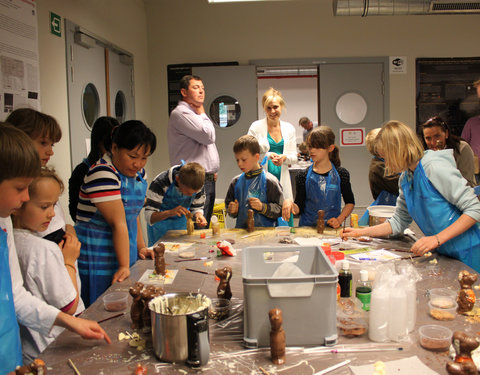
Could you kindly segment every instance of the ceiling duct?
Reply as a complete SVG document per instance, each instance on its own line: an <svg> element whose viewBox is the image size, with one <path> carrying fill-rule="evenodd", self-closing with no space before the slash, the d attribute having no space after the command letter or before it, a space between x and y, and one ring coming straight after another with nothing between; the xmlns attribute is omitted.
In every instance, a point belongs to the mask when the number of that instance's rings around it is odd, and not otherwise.
<svg viewBox="0 0 480 375"><path fill-rule="evenodd" d="M463 14L480 13L480 0L333 0L333 11L335 16L359 16L364 17L368 16L403 15L423 15L446 14Z"/></svg>

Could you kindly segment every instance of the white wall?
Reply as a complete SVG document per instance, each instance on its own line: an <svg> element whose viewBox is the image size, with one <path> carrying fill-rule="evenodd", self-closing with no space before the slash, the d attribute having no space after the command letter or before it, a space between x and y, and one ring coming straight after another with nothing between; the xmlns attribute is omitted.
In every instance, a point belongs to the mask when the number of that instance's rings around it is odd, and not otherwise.
<svg viewBox="0 0 480 375"><path fill-rule="evenodd" d="M41 99L41 110L55 117L61 126L63 134L61 141L54 148L55 154L49 164L55 167L66 185L71 173L70 161L68 115L65 51L65 33L63 20L67 18L95 34L130 52L134 55L135 81L135 102L137 118L151 126L151 111L149 73L149 65L147 45L146 15L143 0L38 0L39 55ZM50 11L62 16L62 38L50 34ZM68 195L66 191L60 199L68 220Z"/></svg>
<svg viewBox="0 0 480 375"><path fill-rule="evenodd" d="M415 121L415 57L479 56L478 41L478 15L393 16L349 17L333 17L332 0L282 2L210 4L205 0L145 0L147 15L152 96L155 104L152 108L152 117L158 120L158 132L165 135L168 118L167 101L167 76L165 71L167 64L194 62L237 61L246 65L250 60L319 57L407 56L407 75L390 75L390 117L413 126ZM168 159L159 153L153 156L159 168L168 166Z"/></svg>

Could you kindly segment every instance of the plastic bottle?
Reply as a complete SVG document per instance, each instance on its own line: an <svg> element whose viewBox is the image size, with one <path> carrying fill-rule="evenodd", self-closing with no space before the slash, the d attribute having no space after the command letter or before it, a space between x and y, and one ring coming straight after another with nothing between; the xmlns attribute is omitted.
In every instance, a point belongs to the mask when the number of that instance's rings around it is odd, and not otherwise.
<svg viewBox="0 0 480 375"><path fill-rule="evenodd" d="M358 222L358 214L351 214L350 219L350 227L354 228L358 228L359 227Z"/></svg>
<svg viewBox="0 0 480 375"><path fill-rule="evenodd" d="M388 336L390 340L398 342L404 340L408 334L407 304L407 296L404 289L398 286L391 289L391 292L389 298L389 305L388 328Z"/></svg>
<svg viewBox="0 0 480 375"><path fill-rule="evenodd" d="M366 311L370 311L370 304L371 300L372 288L370 281L368 279L368 270L360 270L360 279L357 283L356 290L356 296L362 303L362 309Z"/></svg>
<svg viewBox="0 0 480 375"><path fill-rule="evenodd" d="M370 340L377 342L385 342L389 341L388 332L389 299L390 288L376 287L372 290L371 303L371 309L369 315L369 322L368 335Z"/></svg>
<svg viewBox="0 0 480 375"><path fill-rule="evenodd" d="M352 274L349 268L349 263L347 260L343 260L342 268L339 273L339 283L341 290L341 297L351 297L352 295Z"/></svg>
<svg viewBox="0 0 480 375"><path fill-rule="evenodd" d="M219 234L220 230L220 224L218 220L218 217L214 215L212 215L211 220L212 235L216 235Z"/></svg>

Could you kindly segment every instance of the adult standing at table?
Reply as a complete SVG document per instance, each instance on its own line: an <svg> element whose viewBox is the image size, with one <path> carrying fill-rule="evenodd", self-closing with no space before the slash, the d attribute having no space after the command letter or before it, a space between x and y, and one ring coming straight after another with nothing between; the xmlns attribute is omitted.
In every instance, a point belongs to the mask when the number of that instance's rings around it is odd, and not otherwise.
<svg viewBox="0 0 480 375"><path fill-rule="evenodd" d="M469 118L466 123L461 134L461 136L465 141L469 143L475 155L480 159L480 116L476 114L476 116ZM480 79L473 83L473 85L476 89L477 97L480 98ZM477 174L477 181L479 177Z"/></svg>
<svg viewBox="0 0 480 375"><path fill-rule="evenodd" d="M278 179L283 189L284 198L293 200L291 183L288 165L296 163L297 159L296 144L296 131L292 124L280 120L282 111L285 107L285 102L280 92L273 88L269 88L264 94L262 98L262 105L266 115L264 119L258 120L252 123L248 131L248 135L253 135L258 141L260 145L261 155L266 157L266 169Z"/></svg>
<svg viewBox="0 0 480 375"><path fill-rule="evenodd" d="M80 190L75 229L82 244L78 264L78 268L82 286L81 296L86 306L93 303L112 283L124 281L130 274L130 268L139 258L144 259L148 256L153 257L153 251L145 246L140 226L139 215L145 201L147 186L144 166L156 147L156 137L147 126L140 121L130 119L113 130L111 148L89 169Z"/></svg>
<svg viewBox="0 0 480 375"><path fill-rule="evenodd" d="M207 221L207 227L209 226L215 200L217 175L220 165L218 152L215 144L216 138L215 128L212 122L206 114L204 109L205 89L202 81L200 77L192 75L185 75L180 81L180 91L182 99L171 113L168 125L168 138L170 162L171 166L179 165L183 162L197 162L205 168L205 183L204 187L206 197L204 207L204 216Z"/></svg>
<svg viewBox="0 0 480 375"><path fill-rule="evenodd" d="M312 121L307 117L301 117L299 120L299 126L300 126L304 129L303 134L303 141L306 142L309 134L310 134L314 127L314 125Z"/></svg>
<svg viewBox="0 0 480 375"><path fill-rule="evenodd" d="M453 149L453 153L457 167L462 175L471 187L477 186L474 174L474 154L469 144L457 136L451 133L446 122L438 116L436 116L429 119L421 125L421 138L424 148L436 151L446 149Z"/></svg>

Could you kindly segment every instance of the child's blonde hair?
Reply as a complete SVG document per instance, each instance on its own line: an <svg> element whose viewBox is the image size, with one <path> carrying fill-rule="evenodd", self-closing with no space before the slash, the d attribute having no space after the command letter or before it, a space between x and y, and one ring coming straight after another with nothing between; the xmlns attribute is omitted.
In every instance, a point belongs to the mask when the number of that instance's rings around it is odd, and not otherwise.
<svg viewBox="0 0 480 375"><path fill-rule="evenodd" d="M366 145L366 147L369 152L370 153L375 156L380 156L379 152L377 148L377 139L376 141L377 136L381 129L382 128L375 128L368 132L365 139Z"/></svg>
<svg viewBox="0 0 480 375"><path fill-rule="evenodd" d="M393 120L386 123L381 129L377 137L378 147L380 147L385 160L386 170L385 169L386 174L395 174L406 170L410 166L418 162L424 156L424 149L417 136L412 129L403 123L398 121Z"/></svg>
<svg viewBox="0 0 480 375"><path fill-rule="evenodd" d="M42 167L41 170L40 175L33 180L28 189L30 197L34 197L36 195L37 191L37 186L40 179L44 178L48 178L52 179L58 183L60 188L60 194L62 194L64 190L64 186L63 182L52 167Z"/></svg>

